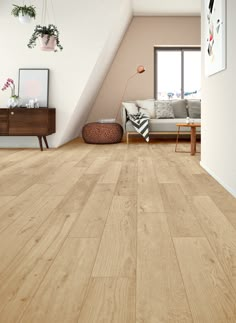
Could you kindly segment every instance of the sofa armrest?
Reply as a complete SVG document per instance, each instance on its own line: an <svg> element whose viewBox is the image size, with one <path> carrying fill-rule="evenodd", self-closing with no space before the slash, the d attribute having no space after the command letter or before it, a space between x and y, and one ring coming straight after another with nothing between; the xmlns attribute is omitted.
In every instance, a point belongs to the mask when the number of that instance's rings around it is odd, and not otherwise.
<svg viewBox="0 0 236 323"><path fill-rule="evenodd" d="M128 121L126 108L122 105L121 108L121 116L122 126L125 133L126 131L126 125L127 121Z"/></svg>

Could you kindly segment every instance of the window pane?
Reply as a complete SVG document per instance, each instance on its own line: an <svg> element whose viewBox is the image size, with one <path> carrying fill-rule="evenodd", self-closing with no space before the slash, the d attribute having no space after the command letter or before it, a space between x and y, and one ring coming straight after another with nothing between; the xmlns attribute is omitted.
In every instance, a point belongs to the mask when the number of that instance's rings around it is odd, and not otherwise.
<svg viewBox="0 0 236 323"><path fill-rule="evenodd" d="M201 97L201 92L200 94L201 88L201 52L199 51L185 51L184 54L184 98L189 99L200 99Z"/></svg>
<svg viewBox="0 0 236 323"><path fill-rule="evenodd" d="M157 51L157 72L157 87L156 91L158 91L157 96L159 100L163 100L181 98L181 51L175 51Z"/></svg>

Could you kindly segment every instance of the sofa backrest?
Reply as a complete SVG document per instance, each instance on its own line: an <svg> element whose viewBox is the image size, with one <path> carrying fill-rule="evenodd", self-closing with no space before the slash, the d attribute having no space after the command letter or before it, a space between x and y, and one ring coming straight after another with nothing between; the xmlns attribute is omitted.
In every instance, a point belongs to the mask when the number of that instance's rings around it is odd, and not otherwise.
<svg viewBox="0 0 236 323"><path fill-rule="evenodd" d="M184 118L188 117L193 118L201 118L201 100L195 99L190 100L186 99L180 99L178 100L170 100L166 101L160 100L158 101L165 102L169 102L172 106L175 118ZM121 112L122 124L125 131L125 129L126 123L128 119L128 117L126 109L122 103ZM144 100L138 100L136 101L125 101L128 103L134 103L138 106L140 111L143 111L143 106L141 110L138 104L141 101L146 101ZM153 104L155 105L158 100L153 100ZM148 103L150 103L151 99L147 99Z"/></svg>
<svg viewBox="0 0 236 323"><path fill-rule="evenodd" d="M187 100L187 106L188 116L191 118L201 118L201 100Z"/></svg>

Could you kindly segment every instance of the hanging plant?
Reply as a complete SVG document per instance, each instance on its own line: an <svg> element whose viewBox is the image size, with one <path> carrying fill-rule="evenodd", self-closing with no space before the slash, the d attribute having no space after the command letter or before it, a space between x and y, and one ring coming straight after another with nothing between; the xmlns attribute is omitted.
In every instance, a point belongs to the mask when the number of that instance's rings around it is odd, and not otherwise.
<svg viewBox="0 0 236 323"><path fill-rule="evenodd" d="M14 16L19 18L20 22L25 23L27 23L31 21L31 19L36 17L36 12L35 7L31 5L32 6L25 6L27 5L21 6L15 5L13 4L14 9L13 7L11 14Z"/></svg>
<svg viewBox="0 0 236 323"><path fill-rule="evenodd" d="M44 26L38 25L36 26L27 46L32 49L36 46L36 40L39 39L41 43L41 49L47 51L52 51L57 52L57 49L63 50L63 48L61 44L60 43L59 36L59 32L56 26L52 24L47 25L49 26Z"/></svg>

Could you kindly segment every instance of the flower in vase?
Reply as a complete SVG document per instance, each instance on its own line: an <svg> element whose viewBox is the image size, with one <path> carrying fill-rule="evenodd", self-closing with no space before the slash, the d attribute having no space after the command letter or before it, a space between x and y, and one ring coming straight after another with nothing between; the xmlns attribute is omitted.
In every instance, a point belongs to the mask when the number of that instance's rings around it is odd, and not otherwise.
<svg viewBox="0 0 236 323"><path fill-rule="evenodd" d="M2 88L2 91L4 91L8 88L12 89L11 90L11 97L15 98L19 98L18 97L15 93L15 85L13 79L10 78L9 77Z"/></svg>
<svg viewBox="0 0 236 323"><path fill-rule="evenodd" d="M13 79L9 78L8 78L5 83L3 87L2 86L2 91L4 91L8 89L9 87L11 90L11 95L7 103L8 108L13 108L22 106L21 105L21 100L20 100L18 95L15 94L15 85Z"/></svg>

